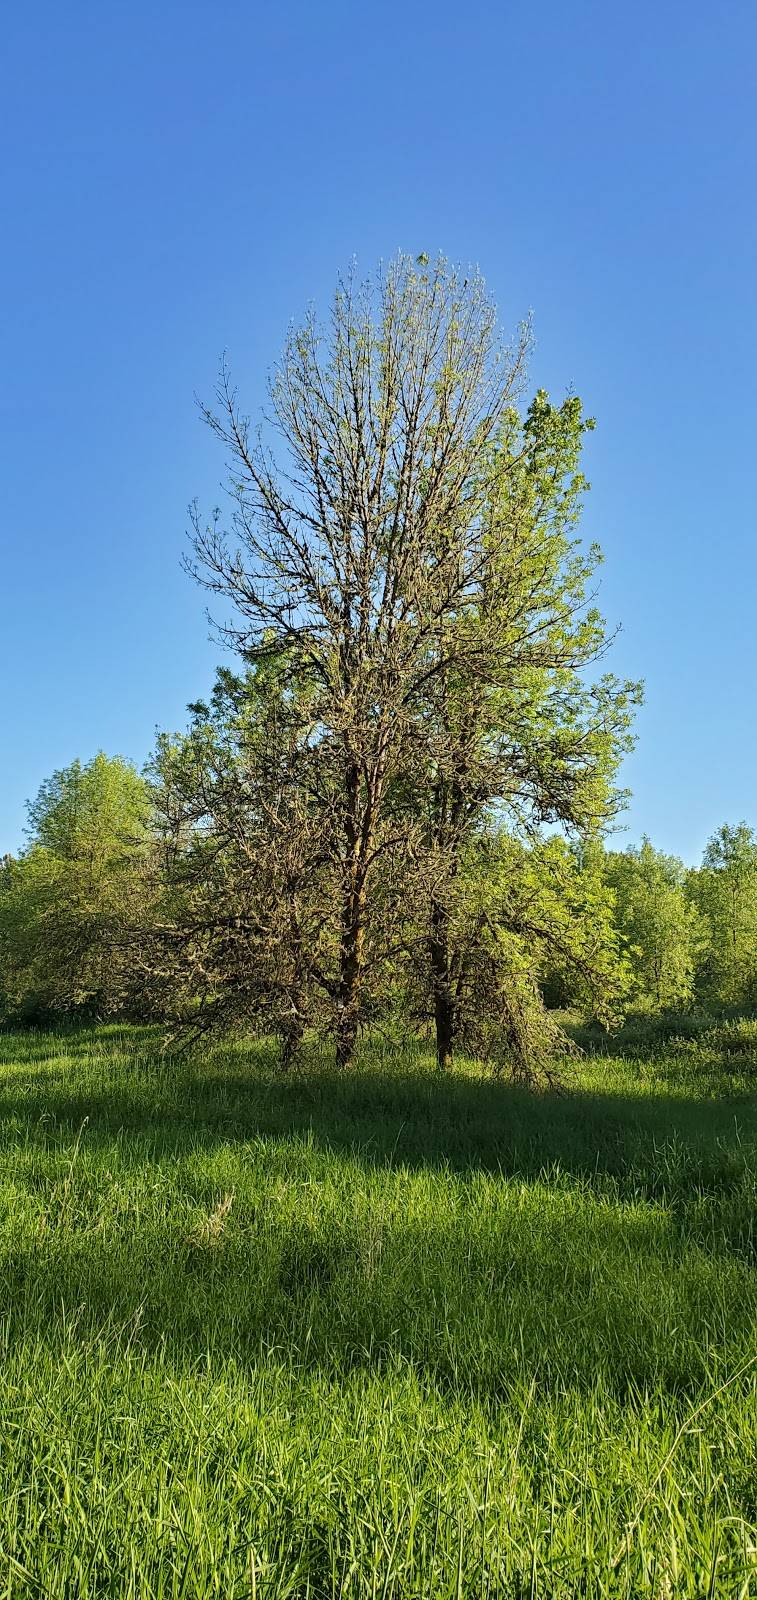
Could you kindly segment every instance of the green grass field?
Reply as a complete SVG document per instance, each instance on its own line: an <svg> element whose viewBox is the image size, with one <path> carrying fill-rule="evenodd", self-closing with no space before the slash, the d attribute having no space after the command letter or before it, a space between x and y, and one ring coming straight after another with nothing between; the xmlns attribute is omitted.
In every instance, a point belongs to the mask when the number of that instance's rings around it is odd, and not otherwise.
<svg viewBox="0 0 757 1600"><path fill-rule="evenodd" d="M2 1365L0 1371L0 1596L100 1597L410 1597L735 1596L757 1594L756 1072L748 1034L726 1048L696 1039L580 1062L564 1095L534 1096L463 1070L440 1082L424 1055L373 1052L358 1074L341 1080L323 1066L288 1081L276 1077L265 1047L236 1044L179 1064L161 1057L149 1031L104 1028L93 1032L0 1036Z"/></svg>

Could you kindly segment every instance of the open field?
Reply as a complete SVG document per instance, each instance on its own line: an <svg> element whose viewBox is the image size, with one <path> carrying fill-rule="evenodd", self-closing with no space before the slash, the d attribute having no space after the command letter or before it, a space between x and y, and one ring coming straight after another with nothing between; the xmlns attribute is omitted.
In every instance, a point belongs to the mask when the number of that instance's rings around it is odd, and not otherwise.
<svg viewBox="0 0 757 1600"><path fill-rule="evenodd" d="M1 1334L0 1595L68 1597L397 1597L739 1596L757 1594L757 1245L757 1070L747 1035L732 1029L730 1050L697 1039L639 1058L585 1059L564 1096L533 1096L461 1071L440 1082L425 1056L374 1052L356 1075L339 1079L324 1067L285 1081L275 1076L264 1046L235 1045L180 1063L161 1058L150 1031L106 1028L89 1032L0 1036Z"/></svg>

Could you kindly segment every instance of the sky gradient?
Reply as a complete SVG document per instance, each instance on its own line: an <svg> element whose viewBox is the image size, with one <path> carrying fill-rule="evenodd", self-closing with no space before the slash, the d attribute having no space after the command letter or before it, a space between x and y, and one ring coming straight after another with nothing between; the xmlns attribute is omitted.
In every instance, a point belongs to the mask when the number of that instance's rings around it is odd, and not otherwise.
<svg viewBox="0 0 757 1600"><path fill-rule="evenodd" d="M207 693L220 651L209 642L202 595L180 569L188 502L218 503L224 462L197 417L194 394L209 395L225 349L248 411L256 411L287 326L311 301L325 309L337 273L355 256L365 272L399 248L480 265L508 327L532 310L536 340L529 387L577 391L599 424L586 449L591 491L583 527L605 550L600 604L620 633L608 666L647 683L636 751L622 771L633 795L623 839L635 843L645 831L657 845L696 863L709 834L725 820L757 822L755 714L757 239L757 8L752 4L552 4L347 3L83 5L7 9L2 60L2 457L0 529L0 853L21 845L26 801L52 769L103 750L144 761L158 727L182 727L187 702Z"/></svg>

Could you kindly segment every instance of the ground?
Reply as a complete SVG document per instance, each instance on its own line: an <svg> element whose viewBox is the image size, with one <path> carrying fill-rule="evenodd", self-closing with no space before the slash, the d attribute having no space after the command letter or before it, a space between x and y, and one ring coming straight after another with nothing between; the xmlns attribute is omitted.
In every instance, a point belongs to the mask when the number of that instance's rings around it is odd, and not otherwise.
<svg viewBox="0 0 757 1600"><path fill-rule="evenodd" d="M750 1034L670 1040L653 1049L629 1032L625 1055L589 1056L574 1067L564 1094L531 1094L463 1069L440 1081L424 1050L366 1049L360 1071L340 1079L322 1063L282 1081L267 1046L240 1041L181 1061L164 1057L150 1030L107 1029L0 1036L0 1339L0 1596L157 1597L402 1597L745 1596L757 1593L757 1245L757 1073Z"/></svg>

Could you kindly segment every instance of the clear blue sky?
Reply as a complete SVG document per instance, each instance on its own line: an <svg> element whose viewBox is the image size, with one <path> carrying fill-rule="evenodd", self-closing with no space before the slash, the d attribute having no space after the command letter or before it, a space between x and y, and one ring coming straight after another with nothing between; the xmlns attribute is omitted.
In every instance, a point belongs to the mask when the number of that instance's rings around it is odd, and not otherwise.
<svg viewBox="0 0 757 1600"><path fill-rule="evenodd" d="M203 598L179 569L188 500L216 503L222 463L195 415L193 393L211 391L220 352L226 348L249 409L255 410L287 324L312 299L324 306L336 275L354 253L365 270L400 247L480 264L508 325L532 308L537 340L531 380L559 397L572 386L598 418L587 461L593 485L584 530L606 550L602 600L611 622L624 624L612 665L647 682L637 750L623 773L634 794L627 831L696 861L709 833L725 819L757 821L755 718L757 251L757 10L752 0L562 4L432 0L247 3L42 4L5 8L1 72L3 249L0 261L2 368L0 627L0 852L21 842L25 800L52 769L101 748L143 761L157 726L183 726L185 702L207 692L218 651L208 643Z"/></svg>

